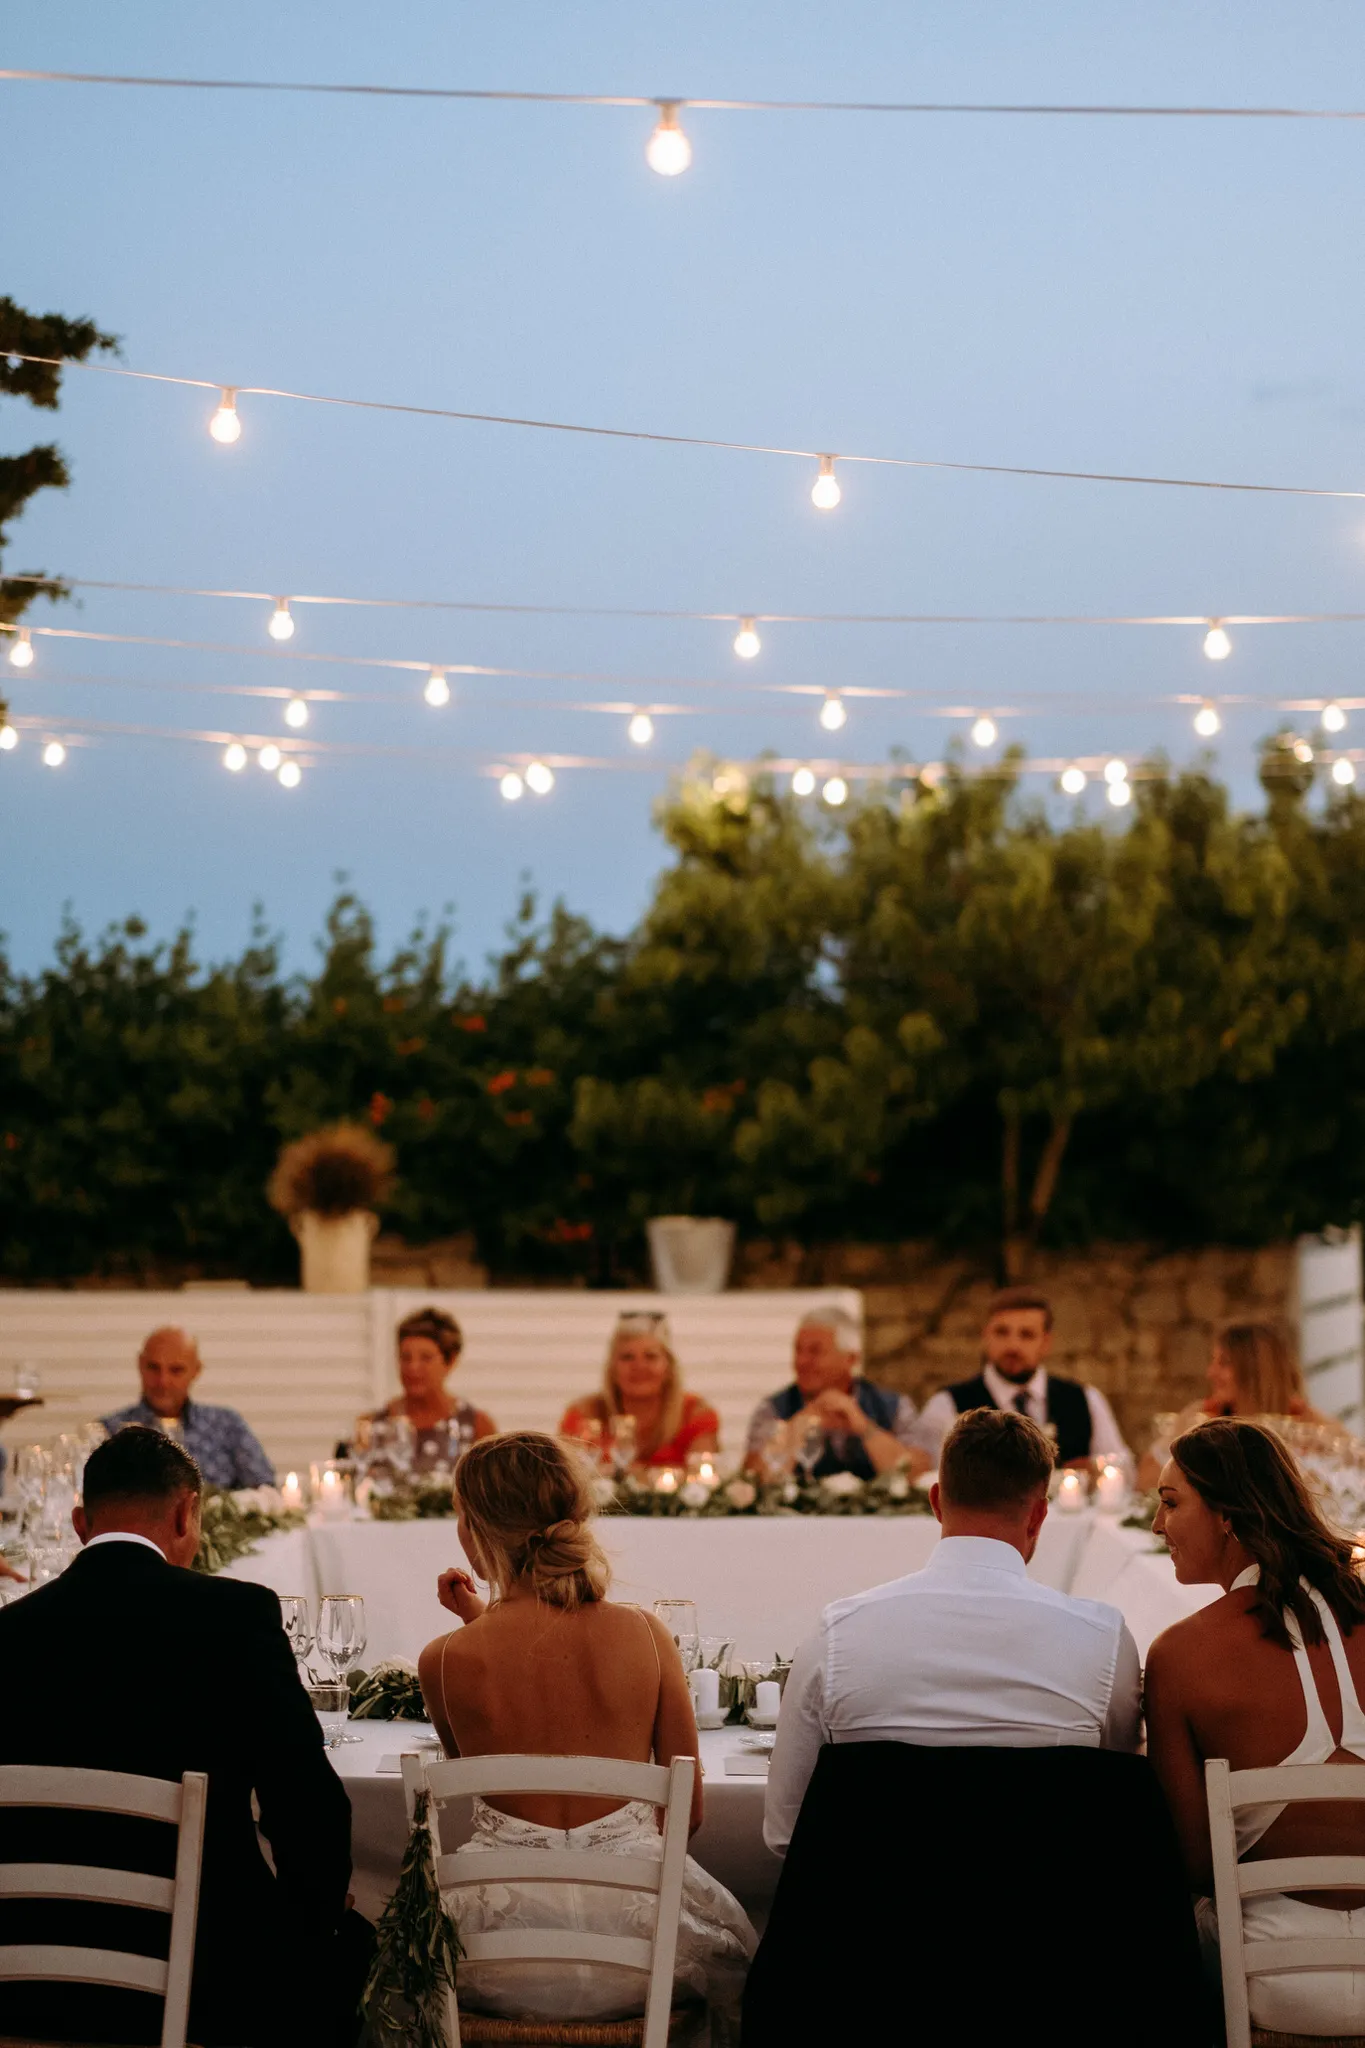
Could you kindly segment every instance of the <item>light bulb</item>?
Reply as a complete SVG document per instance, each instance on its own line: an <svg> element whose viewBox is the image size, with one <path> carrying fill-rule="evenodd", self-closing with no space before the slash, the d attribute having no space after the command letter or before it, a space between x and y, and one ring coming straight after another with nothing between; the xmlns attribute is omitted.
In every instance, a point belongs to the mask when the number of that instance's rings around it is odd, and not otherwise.
<svg viewBox="0 0 1365 2048"><path fill-rule="evenodd" d="M1110 781L1106 791L1109 803L1116 807L1123 807L1130 803L1132 795L1131 785L1126 779Z"/></svg>
<svg viewBox="0 0 1365 2048"><path fill-rule="evenodd" d="M284 718L287 725L293 729L300 729L308 723L309 715L309 706L303 698L296 696L289 700L285 707Z"/></svg>
<svg viewBox="0 0 1365 2048"><path fill-rule="evenodd" d="M35 659L29 629L20 629L11 646L8 658L10 665L22 669L30 667Z"/></svg>
<svg viewBox="0 0 1365 2048"><path fill-rule="evenodd" d="M449 684L443 671L433 667L424 688L424 696L426 703L434 708L442 708L450 702L451 692Z"/></svg>
<svg viewBox="0 0 1365 2048"><path fill-rule="evenodd" d="M269 621L268 630L272 638L278 641L285 641L293 637L295 626L290 610L288 598L277 599L276 608Z"/></svg>
<svg viewBox="0 0 1365 2048"><path fill-rule="evenodd" d="M209 430L215 440L223 444L235 443L241 435L241 423L236 410L236 389L232 387L223 387L219 405L212 417Z"/></svg>
<svg viewBox="0 0 1365 2048"><path fill-rule="evenodd" d="M791 786L793 794L799 797L807 797L814 792L816 785L816 778L812 770L804 767L796 770L793 775Z"/></svg>
<svg viewBox="0 0 1365 2048"><path fill-rule="evenodd" d="M268 743L260 748L257 757L258 765L268 773L275 773L279 768L283 757L280 748L272 743Z"/></svg>
<svg viewBox="0 0 1365 2048"><path fill-rule="evenodd" d="M243 770L247 762L247 753L245 747L236 741L228 745L223 754L223 766L230 772L235 774Z"/></svg>
<svg viewBox="0 0 1365 2048"><path fill-rule="evenodd" d="M520 799L524 792L524 785L522 777L514 771L509 771L501 777L499 785L501 795L507 802L514 802Z"/></svg>
<svg viewBox="0 0 1365 2048"><path fill-rule="evenodd" d="M811 492L811 500L816 509L827 510L834 509L841 501L842 492L834 472L835 456L822 454L819 458L819 473Z"/></svg>
<svg viewBox="0 0 1365 2048"><path fill-rule="evenodd" d="M1196 713L1193 721L1194 729L1200 737L1211 738L1220 731L1222 722L1216 706L1210 701L1206 700Z"/></svg>
<svg viewBox="0 0 1365 2048"><path fill-rule="evenodd" d="M1113 785L1127 780L1127 764L1122 759L1112 758L1106 764L1103 772L1106 783Z"/></svg>
<svg viewBox="0 0 1365 2048"><path fill-rule="evenodd" d="M548 794L554 788L555 780L553 772L545 763L537 760L530 763L525 772L525 782L532 792L538 795Z"/></svg>
<svg viewBox="0 0 1365 2048"><path fill-rule="evenodd" d="M629 738L632 743L641 746L648 745L654 735L654 726L652 718L645 712L637 712L630 718L627 729Z"/></svg>
<svg viewBox="0 0 1365 2048"><path fill-rule="evenodd" d="M11 725L7 723L0 725L0 751L11 751L17 747L19 738L18 731Z"/></svg>
<svg viewBox="0 0 1365 2048"><path fill-rule="evenodd" d="M1219 661L1226 659L1232 651L1232 642L1227 632L1218 620L1212 620L1203 642L1203 651L1208 660Z"/></svg>
<svg viewBox="0 0 1365 2048"><path fill-rule="evenodd" d="M1300 737L1294 741L1292 751L1295 759L1302 765L1309 765L1313 762L1314 754L1311 744Z"/></svg>
<svg viewBox="0 0 1365 2048"><path fill-rule="evenodd" d="M293 789L301 783L301 770L297 762L286 758L278 770L278 780L282 787Z"/></svg>
<svg viewBox="0 0 1365 2048"><path fill-rule="evenodd" d="M1331 771L1333 779L1338 785L1345 787L1353 785L1356 780L1356 768L1354 762L1342 756L1334 762Z"/></svg>
<svg viewBox="0 0 1365 2048"><path fill-rule="evenodd" d="M989 716L983 715L973 723L970 736L974 744L981 748L986 748L993 745L998 736L996 724Z"/></svg>
<svg viewBox="0 0 1365 2048"><path fill-rule="evenodd" d="M1321 724L1324 730L1330 733L1339 733L1345 728L1347 721L1346 713L1338 703L1333 701L1324 706L1321 716Z"/></svg>
<svg viewBox="0 0 1365 2048"><path fill-rule="evenodd" d="M672 177L684 172L692 162L692 150L689 140L680 127L678 117L681 100L662 100L657 103L660 109L660 118L647 145L646 154L648 166L661 176Z"/></svg>
<svg viewBox="0 0 1365 2048"><path fill-rule="evenodd" d="M1076 796L1082 793L1087 785L1086 772L1077 765L1072 765L1063 771L1060 780L1062 790L1068 795Z"/></svg>
<svg viewBox="0 0 1365 2048"><path fill-rule="evenodd" d="M823 786L821 793L825 802L835 807L843 805L848 798L848 785L842 777L835 776L828 779Z"/></svg>
<svg viewBox="0 0 1365 2048"><path fill-rule="evenodd" d="M42 757L43 764L51 768L59 767L66 761L67 751L64 745L59 741L53 740L44 747Z"/></svg>
<svg viewBox="0 0 1365 2048"><path fill-rule="evenodd" d="M825 698L819 714L819 721L823 729L831 732L841 730L847 721L847 710L840 696L836 693L828 693Z"/></svg>
<svg viewBox="0 0 1365 2048"><path fill-rule="evenodd" d="M761 640L755 628L755 620L751 617L746 617L741 620L741 625L733 644L735 654L744 659L752 659L760 652Z"/></svg>

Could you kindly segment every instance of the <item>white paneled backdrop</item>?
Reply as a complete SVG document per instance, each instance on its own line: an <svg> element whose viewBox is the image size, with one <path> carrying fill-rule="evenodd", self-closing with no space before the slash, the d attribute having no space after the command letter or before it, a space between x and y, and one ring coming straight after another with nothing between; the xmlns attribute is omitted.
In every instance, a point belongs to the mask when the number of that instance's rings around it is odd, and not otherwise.
<svg viewBox="0 0 1365 2048"><path fill-rule="evenodd" d="M792 1335L803 1312L834 1302L862 1321L861 1295L851 1288L749 1291L700 1296L534 1290L374 1290L362 1295L308 1295L291 1290L191 1289L173 1292L0 1290L0 1391L9 1389L17 1363L31 1360L41 1367L44 1406L18 1415L6 1428L6 1443L43 1439L137 1399L136 1357L145 1334L160 1324L177 1323L197 1335L205 1364L196 1396L243 1412L281 1472L328 1454L356 1417L397 1391L393 1330L401 1317L430 1302L454 1314L465 1332L465 1351L451 1385L506 1427L555 1428L568 1401L598 1387L610 1331L618 1313L643 1308L666 1311L688 1387L709 1399L721 1413L724 1451L738 1457L751 1407L789 1379Z"/></svg>

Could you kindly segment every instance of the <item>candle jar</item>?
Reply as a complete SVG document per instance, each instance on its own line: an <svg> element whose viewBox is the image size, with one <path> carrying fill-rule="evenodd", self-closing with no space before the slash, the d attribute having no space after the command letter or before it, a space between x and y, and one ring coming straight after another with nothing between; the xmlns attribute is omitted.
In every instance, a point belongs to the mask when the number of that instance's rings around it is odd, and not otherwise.
<svg viewBox="0 0 1365 2048"><path fill-rule="evenodd" d="M316 1506L323 1517L329 1519L345 1519L351 1513L353 1469L348 1461L330 1460L312 1467L313 1494Z"/></svg>
<svg viewBox="0 0 1365 2048"><path fill-rule="evenodd" d="M1126 1505L1129 1491L1127 1475L1122 1466L1114 1460L1103 1460L1100 1466L1095 1489L1096 1504L1102 1512L1116 1514L1121 1512Z"/></svg>
<svg viewBox="0 0 1365 2048"><path fill-rule="evenodd" d="M1083 1510L1087 1504L1087 1493L1086 1476L1077 1470L1064 1470L1060 1476L1056 1497L1056 1506L1061 1513L1074 1513Z"/></svg>
<svg viewBox="0 0 1365 2048"><path fill-rule="evenodd" d="M282 1506L286 1512L300 1512L307 1506L303 1485L297 1472L289 1471L280 1489Z"/></svg>
<svg viewBox="0 0 1365 2048"><path fill-rule="evenodd" d="M671 1466L667 1466L660 1469L654 1481L654 1490L658 1495L669 1496L677 1493L680 1483L679 1469Z"/></svg>

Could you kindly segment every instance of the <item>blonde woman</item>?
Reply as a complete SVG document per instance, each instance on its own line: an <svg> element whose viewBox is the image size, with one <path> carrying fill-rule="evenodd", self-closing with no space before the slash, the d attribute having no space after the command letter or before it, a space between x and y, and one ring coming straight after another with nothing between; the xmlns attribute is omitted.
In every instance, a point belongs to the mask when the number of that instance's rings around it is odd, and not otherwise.
<svg viewBox="0 0 1365 2048"><path fill-rule="evenodd" d="M418 1666L428 1711L448 1755L520 1754L594 1756L664 1763L699 1750L686 1678L673 1639L652 1614L605 1600L610 1570L592 1532L591 1475L574 1453L546 1434L522 1430L478 1442L466 1454L455 1475L456 1533L472 1571L449 1569L438 1581L439 1598L463 1626L426 1646ZM656 1857L662 1852L656 1814L650 1805L537 1794L474 1804L472 1848L493 1851L526 1847ZM473 2007L515 2018L602 2020L634 2016L643 2009L640 1979L613 1966L554 1964L461 1969L460 1996ZM724 2010L733 2006L757 1936L731 1894L688 1859L676 1970L681 1990ZM465 1932L544 1925L623 1934L646 1930L654 1907L649 1894L501 1884L461 1891L454 1907ZM700 1773L691 1812L694 1832L703 1817ZM480 1598L473 1573L489 1584L491 1600Z"/></svg>
<svg viewBox="0 0 1365 2048"><path fill-rule="evenodd" d="M610 1342L601 1392L571 1404L561 1420L558 1434L597 1447L616 1436L625 1417L634 1431L634 1454L630 1462L646 1466L683 1466L692 1452L712 1452L718 1449L720 1424L716 1411L698 1395L684 1391L666 1316L656 1312L630 1312L619 1316Z"/></svg>
<svg viewBox="0 0 1365 2048"><path fill-rule="evenodd" d="M1227 1324L1214 1343L1207 1374L1208 1393L1203 1401L1191 1404L1162 1429L1139 1466L1138 1485L1146 1491L1155 1487L1172 1440L1208 1417L1288 1417L1317 1425L1327 1421L1307 1401L1302 1374L1281 1331L1273 1324L1258 1320Z"/></svg>

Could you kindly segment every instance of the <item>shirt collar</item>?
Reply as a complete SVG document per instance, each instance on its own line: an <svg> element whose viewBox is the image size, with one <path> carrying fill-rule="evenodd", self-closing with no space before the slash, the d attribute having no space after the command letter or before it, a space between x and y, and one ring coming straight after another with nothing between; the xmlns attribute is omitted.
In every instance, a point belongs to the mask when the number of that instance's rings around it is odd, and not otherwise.
<svg viewBox="0 0 1365 2048"><path fill-rule="evenodd" d="M1012 1544L996 1539L969 1536L945 1537L941 1538L925 1569L931 1571L949 1571L959 1569L987 1569L1023 1577L1026 1573L1025 1559Z"/></svg>
<svg viewBox="0 0 1365 2048"><path fill-rule="evenodd" d="M167 1419L159 1416L144 1398L140 1398L134 1411L147 1419L149 1426L160 1428ZM177 1417L169 1419L183 1432L189 1422L194 1411L191 1398L187 1396L184 1406Z"/></svg>
<svg viewBox="0 0 1365 2048"><path fill-rule="evenodd" d="M141 1545L151 1550L164 1562L168 1562L162 1549L152 1540L134 1532L110 1531L89 1539L83 1547L88 1550L104 1545L119 1543Z"/></svg>
<svg viewBox="0 0 1365 2048"><path fill-rule="evenodd" d="M994 1401L1001 1407L1013 1407L1021 1386L1000 1372L991 1364L987 1363L983 1368L983 1379ZM1022 1389L1030 1401L1043 1399L1045 1395L1047 1375L1044 1366L1039 1366L1027 1382L1022 1383Z"/></svg>

